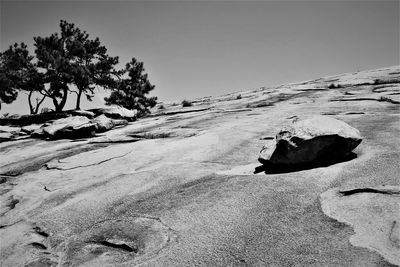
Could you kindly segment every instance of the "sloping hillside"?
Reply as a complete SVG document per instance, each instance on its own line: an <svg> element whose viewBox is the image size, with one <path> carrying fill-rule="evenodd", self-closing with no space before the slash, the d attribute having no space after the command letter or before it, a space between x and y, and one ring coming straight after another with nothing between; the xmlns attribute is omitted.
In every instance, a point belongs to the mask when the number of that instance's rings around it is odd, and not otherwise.
<svg viewBox="0 0 400 267"><path fill-rule="evenodd" d="M0 249L2 266L133 266L356 266L383 266L400 265L400 166L400 66L333 76L304 82L233 93L216 97L206 97L194 100L191 107L164 103L164 109L156 107L151 116L88 139L50 141L28 138L0 143L1 154L0 215ZM273 173L257 172L259 150L285 125L290 124L293 119L313 115L330 116L342 120L361 131L364 139L355 151L357 158L329 166L293 172Z"/></svg>

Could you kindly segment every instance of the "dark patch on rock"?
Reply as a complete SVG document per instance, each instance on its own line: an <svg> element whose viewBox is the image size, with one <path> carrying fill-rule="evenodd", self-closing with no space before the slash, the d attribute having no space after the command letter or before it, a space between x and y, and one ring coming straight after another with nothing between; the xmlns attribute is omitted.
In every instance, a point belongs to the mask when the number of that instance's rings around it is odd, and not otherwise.
<svg viewBox="0 0 400 267"><path fill-rule="evenodd" d="M348 112L343 115L361 115L366 113L363 112Z"/></svg>
<svg viewBox="0 0 400 267"><path fill-rule="evenodd" d="M34 226L33 229L36 233L42 236L47 238L48 236L49 238L49 234L43 230L38 226Z"/></svg>
<svg viewBox="0 0 400 267"><path fill-rule="evenodd" d="M361 193L370 193L385 194L392 195L396 194L400 194L400 191L390 190L392 189L388 189L382 190L384 189L366 188L356 188L356 189L340 191L338 192L344 196L348 196Z"/></svg>
<svg viewBox="0 0 400 267"><path fill-rule="evenodd" d="M136 253L138 252L138 248L137 247L133 247L129 246L126 244L125 243L119 244L114 243L104 240L105 241L100 241L99 244L109 247L113 248L120 249L127 252L132 252Z"/></svg>
<svg viewBox="0 0 400 267"><path fill-rule="evenodd" d="M8 203L7 202L7 206L11 209L14 209L16 205L20 202L18 199L14 198L14 196L11 196Z"/></svg>
<svg viewBox="0 0 400 267"><path fill-rule="evenodd" d="M261 137L260 140L272 140L276 137L266 136L265 137Z"/></svg>
<svg viewBox="0 0 400 267"><path fill-rule="evenodd" d="M295 172L313 169L315 168L326 167L336 164L353 160L353 159L357 158L357 154L351 152L348 156L339 158L323 158L319 160L308 163L298 164L274 164L270 162L266 161L261 165L255 168L254 173L255 174L263 172L266 174L277 174Z"/></svg>
<svg viewBox="0 0 400 267"><path fill-rule="evenodd" d="M36 248L46 250L47 248L45 245L37 242L33 242L29 244Z"/></svg>

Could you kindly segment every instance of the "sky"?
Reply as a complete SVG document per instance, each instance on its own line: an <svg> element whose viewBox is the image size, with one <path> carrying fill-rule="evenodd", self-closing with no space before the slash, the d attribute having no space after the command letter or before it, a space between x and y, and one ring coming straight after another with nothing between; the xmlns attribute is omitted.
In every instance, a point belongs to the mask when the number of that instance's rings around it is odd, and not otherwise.
<svg viewBox="0 0 400 267"><path fill-rule="evenodd" d="M177 102L202 96L217 95L237 91L306 80L343 73L399 65L399 1L206 1L15 1L0 0L0 42L2 51L15 42L25 42L33 52L33 36L46 36L59 31L59 21L63 19L88 32L92 38L99 37L111 56L120 56L120 68L133 57L143 62L150 81L156 86L152 94L158 97L160 101ZM3 104L0 112L29 113L26 95L21 94L17 101L9 105ZM102 105L102 99L110 93L99 89L93 103L83 102L81 107L86 108ZM70 95L67 108L74 107L75 96Z"/></svg>

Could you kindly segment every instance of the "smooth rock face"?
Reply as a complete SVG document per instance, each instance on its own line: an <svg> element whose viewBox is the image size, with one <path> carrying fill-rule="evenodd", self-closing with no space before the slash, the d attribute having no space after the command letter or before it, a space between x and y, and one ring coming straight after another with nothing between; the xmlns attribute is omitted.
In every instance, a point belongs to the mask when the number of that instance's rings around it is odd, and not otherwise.
<svg viewBox="0 0 400 267"><path fill-rule="evenodd" d="M79 116L70 117L56 120L52 124L42 127L42 131L45 136L52 138L73 138L86 137L92 135L96 128L96 124L91 122L87 117Z"/></svg>
<svg viewBox="0 0 400 267"><path fill-rule="evenodd" d="M151 116L129 123L126 127L112 130L93 138L51 141L23 138L0 144L0 237L0 266L354 266L387 267L399 262L400 219L398 214L400 197L399 190L390 186L399 186L400 130L400 105L379 98L400 100L400 65L390 68L329 77L303 83L240 92L242 99L237 99L238 92L218 97L205 97L195 102L196 111L173 104L165 104L164 115ZM332 114L360 130L365 140L357 151L357 159L333 165L297 172L264 171L269 166L259 166L254 157L268 141L275 147L275 134L294 116L303 117L318 114ZM373 84L375 79L390 80L389 84ZM347 85L340 88L328 89L333 79L335 84Z"/></svg>
<svg viewBox="0 0 400 267"><path fill-rule="evenodd" d="M351 244L355 246L364 247L377 252L384 256L388 261L396 265L400 265L400 233L399 229L400 217L400 198L400 186L380 186L379 187L363 188L358 188L354 190L340 191L339 188L333 188L321 194L320 200L322 209L325 214L341 222L351 225L354 229L354 234L350 239Z"/></svg>
<svg viewBox="0 0 400 267"><path fill-rule="evenodd" d="M305 164L314 162L329 161L346 157L358 146L362 139L359 131L342 121L326 116L316 116L311 118L294 122L292 126L283 128L277 135L275 141L264 146L260 153L259 160L262 164L267 163L287 165Z"/></svg>

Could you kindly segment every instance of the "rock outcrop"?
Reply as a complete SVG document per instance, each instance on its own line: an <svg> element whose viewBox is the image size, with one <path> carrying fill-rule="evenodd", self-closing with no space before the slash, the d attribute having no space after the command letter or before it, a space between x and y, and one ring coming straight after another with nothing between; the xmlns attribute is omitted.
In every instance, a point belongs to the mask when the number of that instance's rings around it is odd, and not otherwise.
<svg viewBox="0 0 400 267"><path fill-rule="evenodd" d="M91 122L87 117L81 116L73 116L75 117L70 117L57 120L50 124L51 125L46 124L41 128L43 135L51 139L68 138L76 138L87 137L93 135L96 130L96 124Z"/></svg>
<svg viewBox="0 0 400 267"><path fill-rule="evenodd" d="M283 128L276 136L275 141L264 146L261 151L259 157L259 161L264 164L285 165L292 165L307 164L315 162L323 162L339 160L349 155L361 142L362 138L359 131L342 121L326 116L316 116L311 118L294 122L292 126Z"/></svg>
<svg viewBox="0 0 400 267"><path fill-rule="evenodd" d="M72 116L66 112L49 112L47 113L35 114L25 115L19 116L21 115L14 115L6 117L0 118L0 125L8 125L25 126L33 124L42 124L52 120L55 120Z"/></svg>
<svg viewBox="0 0 400 267"><path fill-rule="evenodd" d="M129 110L125 108L115 105L105 107L88 110L92 112L97 116L104 114L106 116L110 118L117 119L125 119L129 121L133 121L136 119L137 115L137 111L135 110Z"/></svg>

